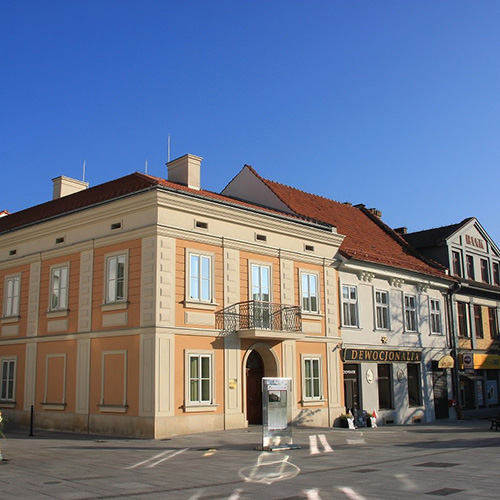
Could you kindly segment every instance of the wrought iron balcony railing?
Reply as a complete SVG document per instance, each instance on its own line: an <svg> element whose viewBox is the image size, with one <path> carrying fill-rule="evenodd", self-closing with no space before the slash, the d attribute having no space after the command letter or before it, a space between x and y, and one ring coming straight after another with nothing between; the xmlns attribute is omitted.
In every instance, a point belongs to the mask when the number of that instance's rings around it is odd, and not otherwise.
<svg viewBox="0 0 500 500"><path fill-rule="evenodd" d="M302 330L301 310L299 306L294 306L258 301L249 301L234 304L223 309L215 313L216 325L216 329L220 331L223 336L233 333L240 330L267 330L293 332L298 332Z"/></svg>

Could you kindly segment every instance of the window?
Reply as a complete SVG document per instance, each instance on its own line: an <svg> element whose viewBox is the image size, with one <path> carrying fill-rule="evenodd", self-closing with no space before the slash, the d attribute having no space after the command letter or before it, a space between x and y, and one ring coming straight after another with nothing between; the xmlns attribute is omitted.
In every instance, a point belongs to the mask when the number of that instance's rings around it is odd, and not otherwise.
<svg viewBox="0 0 500 500"><path fill-rule="evenodd" d="M318 287L318 276L315 274L306 273L302 273L302 287L301 291L302 295L302 308L304 312L319 313Z"/></svg>
<svg viewBox="0 0 500 500"><path fill-rule="evenodd" d="M457 302L457 309L458 329L458 333L460 337L469 337L468 331L467 322L467 304L462 302Z"/></svg>
<svg viewBox="0 0 500 500"><path fill-rule="evenodd" d="M322 395L321 390L321 359L316 357L305 357L303 360L304 380L303 378L304 387L303 392L305 400L317 399L321 399Z"/></svg>
<svg viewBox="0 0 500 500"><path fill-rule="evenodd" d="M272 328L273 319L272 308L270 303L271 297L271 267L267 265L253 264L251 266L251 296L253 301L252 314L255 328L268 329Z"/></svg>
<svg viewBox="0 0 500 500"><path fill-rule="evenodd" d="M107 257L107 291L106 302L109 303L124 301L126 300L126 266L127 256L123 254Z"/></svg>
<svg viewBox="0 0 500 500"><path fill-rule="evenodd" d="M389 329L389 300L387 291L375 291L376 313L376 329Z"/></svg>
<svg viewBox="0 0 500 500"><path fill-rule="evenodd" d="M418 364L407 364L408 380L408 386L409 406L412 407L417 406L421 406L422 401L421 401L420 378L420 368Z"/></svg>
<svg viewBox="0 0 500 500"><path fill-rule="evenodd" d="M474 267L474 260L473 256L467 254L466 259L467 273L467 277L472 280L476 279L475 278Z"/></svg>
<svg viewBox="0 0 500 500"><path fill-rule="evenodd" d="M489 327L490 331L490 335L491 339L498 339L499 335L498 326L498 320L495 308L489 307L488 310Z"/></svg>
<svg viewBox="0 0 500 500"><path fill-rule="evenodd" d="M488 261L485 259L480 259L481 265L481 278L484 283L490 283L489 272L488 265Z"/></svg>
<svg viewBox="0 0 500 500"><path fill-rule="evenodd" d="M212 302L212 257L193 253L189 253L189 296L190 300L209 302Z"/></svg>
<svg viewBox="0 0 500 500"><path fill-rule="evenodd" d="M8 317L19 316L20 287L20 276L12 276L6 278L5 289L4 316Z"/></svg>
<svg viewBox="0 0 500 500"><path fill-rule="evenodd" d="M482 315L482 307L479 305L474 305L474 314L475 332L476 338L483 338L484 336L483 328Z"/></svg>
<svg viewBox="0 0 500 500"><path fill-rule="evenodd" d="M453 274L456 276L462 276L462 268L461 264L460 253L457 251L452 251L452 256Z"/></svg>
<svg viewBox="0 0 500 500"><path fill-rule="evenodd" d="M189 376L189 402L193 404L211 404L212 400L212 354L188 354Z"/></svg>
<svg viewBox="0 0 500 500"><path fill-rule="evenodd" d="M357 288L354 286L343 286L342 289L343 313L343 326L358 326L357 298Z"/></svg>
<svg viewBox="0 0 500 500"><path fill-rule="evenodd" d="M495 262L492 264L493 268L493 283L496 285L500 285L500 267L498 262Z"/></svg>
<svg viewBox="0 0 500 500"><path fill-rule="evenodd" d="M68 267L66 266L60 267L52 268L51 273L50 305L49 308L51 311L68 309Z"/></svg>
<svg viewBox="0 0 500 500"><path fill-rule="evenodd" d="M431 299L430 302L431 326L431 333L441 334L442 332L441 312L440 301L435 299Z"/></svg>
<svg viewBox="0 0 500 500"><path fill-rule="evenodd" d="M413 332L417 332L416 304L416 297L411 295L405 295L404 297L405 327L406 331Z"/></svg>
<svg viewBox="0 0 500 500"><path fill-rule="evenodd" d="M1 363L0 380L0 401L14 401L15 389L14 380L15 382L15 360L11 359L4 360L3 359Z"/></svg>
<svg viewBox="0 0 500 500"><path fill-rule="evenodd" d="M391 364L377 364L378 374L378 385L379 407L381 409L393 409L392 386Z"/></svg>

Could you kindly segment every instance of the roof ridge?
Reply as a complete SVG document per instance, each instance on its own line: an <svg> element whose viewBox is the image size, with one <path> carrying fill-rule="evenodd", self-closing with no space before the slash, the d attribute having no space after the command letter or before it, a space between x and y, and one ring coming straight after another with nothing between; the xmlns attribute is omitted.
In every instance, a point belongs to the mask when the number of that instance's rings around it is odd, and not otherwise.
<svg viewBox="0 0 500 500"><path fill-rule="evenodd" d="M422 254L415 248L404 239L403 236L398 233L392 228L388 225L379 217L372 213L370 210L363 206L357 207L356 208L360 209L363 213L378 225L391 237L404 248L408 250L416 257L435 268L442 270L446 269L443 265L427 257Z"/></svg>
<svg viewBox="0 0 500 500"><path fill-rule="evenodd" d="M440 226L433 227L417 231L413 231L405 234L412 235L437 230L441 230L454 227L459 227L469 222L475 218L476 217L468 217L459 222L453 223Z"/></svg>
<svg viewBox="0 0 500 500"><path fill-rule="evenodd" d="M306 191L277 181L266 179L261 176L249 165L245 165L252 169L253 172L262 180L266 183L273 183L284 187L290 189L303 193L309 196L312 196L350 208L357 208L349 202L341 202L328 197ZM278 194L275 193L278 198L285 203L288 207L288 204L280 198Z"/></svg>

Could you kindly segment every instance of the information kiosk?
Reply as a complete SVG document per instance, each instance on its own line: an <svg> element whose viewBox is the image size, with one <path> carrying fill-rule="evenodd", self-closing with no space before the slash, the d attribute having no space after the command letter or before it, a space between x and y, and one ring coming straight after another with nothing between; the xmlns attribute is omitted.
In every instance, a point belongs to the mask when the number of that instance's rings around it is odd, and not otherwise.
<svg viewBox="0 0 500 500"><path fill-rule="evenodd" d="M266 450L301 448L297 445L293 445L291 422L292 410L291 385L292 382L290 378L277 378L266 377L262 378L263 404L262 446L262 448Z"/></svg>

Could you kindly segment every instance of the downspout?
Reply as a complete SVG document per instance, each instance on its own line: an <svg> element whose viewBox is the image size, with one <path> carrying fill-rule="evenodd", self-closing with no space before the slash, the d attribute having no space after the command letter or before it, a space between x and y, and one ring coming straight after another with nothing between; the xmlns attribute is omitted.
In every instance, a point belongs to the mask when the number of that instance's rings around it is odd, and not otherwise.
<svg viewBox="0 0 500 500"><path fill-rule="evenodd" d="M464 418L461 406L459 388L460 388L458 362L459 358L458 353L458 343L457 330L454 319L453 310L453 295L461 290L461 283L455 282L450 288L447 294L447 307L449 322L448 320L449 330L449 338L452 351L452 355L454 362L452 373L453 396L454 396L456 406L457 416L459 420L463 420Z"/></svg>

